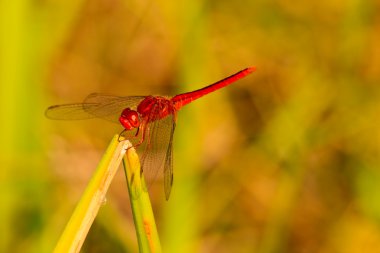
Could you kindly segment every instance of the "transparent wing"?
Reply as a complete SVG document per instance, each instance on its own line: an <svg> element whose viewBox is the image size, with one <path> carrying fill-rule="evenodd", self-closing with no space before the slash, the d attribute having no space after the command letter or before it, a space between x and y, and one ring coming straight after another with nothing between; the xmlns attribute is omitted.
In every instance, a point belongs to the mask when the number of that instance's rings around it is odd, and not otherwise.
<svg viewBox="0 0 380 253"><path fill-rule="evenodd" d="M100 118L108 120L115 123L119 123L118 119L122 110L128 107L134 110L139 103L139 102L144 99L144 96L116 96L104 94L97 93L93 93L86 97L83 103L66 104L60 105L55 105L48 108L45 113L46 116L51 119L62 120L75 120L95 118Z"/></svg>
<svg viewBox="0 0 380 253"><path fill-rule="evenodd" d="M165 197L168 201L170 194L173 181L173 158L172 154L173 136L175 128L175 121L172 113L164 118L159 119L159 115L158 108L156 108L151 111L149 122L147 126L143 144L139 148L141 153L140 157L141 161L142 170L146 183L148 187L154 182L159 174L163 172L164 178Z"/></svg>
<svg viewBox="0 0 380 253"><path fill-rule="evenodd" d="M94 118L96 116L86 112L83 107L85 105L81 103L76 103L78 104L71 104L55 105L48 107L46 111L45 112L45 116L50 119L59 120L77 120Z"/></svg>
<svg viewBox="0 0 380 253"><path fill-rule="evenodd" d="M164 188L166 200L168 200L170 196L171 190L173 183L173 139L175 127L176 126L175 122L173 122L173 126L171 132L172 132L170 138L171 138L169 142L168 148L166 154L164 166Z"/></svg>

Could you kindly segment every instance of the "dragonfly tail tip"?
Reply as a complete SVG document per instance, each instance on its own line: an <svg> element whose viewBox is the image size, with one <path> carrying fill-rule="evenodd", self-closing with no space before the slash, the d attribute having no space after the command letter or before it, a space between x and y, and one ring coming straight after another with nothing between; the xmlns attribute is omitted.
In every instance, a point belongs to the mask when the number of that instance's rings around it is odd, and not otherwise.
<svg viewBox="0 0 380 253"><path fill-rule="evenodd" d="M253 66L249 67L245 70L249 73L253 73L252 72L256 71L257 67L256 69L256 66Z"/></svg>

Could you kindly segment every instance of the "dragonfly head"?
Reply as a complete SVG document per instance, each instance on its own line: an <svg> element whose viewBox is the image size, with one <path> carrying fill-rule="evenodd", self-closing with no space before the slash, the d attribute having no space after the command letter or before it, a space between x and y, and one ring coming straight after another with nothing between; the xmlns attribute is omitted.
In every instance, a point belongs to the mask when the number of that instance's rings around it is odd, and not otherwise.
<svg viewBox="0 0 380 253"><path fill-rule="evenodd" d="M127 108L123 110L119 118L119 122L121 123L126 130L131 130L138 127L140 124L139 116L137 112L128 108Z"/></svg>

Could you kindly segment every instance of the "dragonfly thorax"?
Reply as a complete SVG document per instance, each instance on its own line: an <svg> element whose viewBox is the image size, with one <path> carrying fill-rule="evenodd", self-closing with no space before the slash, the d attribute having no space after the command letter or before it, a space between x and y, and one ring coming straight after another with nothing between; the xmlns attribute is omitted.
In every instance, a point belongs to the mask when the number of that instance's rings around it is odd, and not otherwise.
<svg viewBox="0 0 380 253"><path fill-rule="evenodd" d="M154 117L148 119L151 120L155 120L163 118L167 116L172 113L174 108L171 100L165 97L159 96L148 96L143 100L141 101L137 108L137 112L141 115L142 119L152 114L152 111L154 116Z"/></svg>
<svg viewBox="0 0 380 253"><path fill-rule="evenodd" d="M119 118L120 123L121 123L126 130L131 130L140 126L140 121L138 113L136 111L129 109L131 108L127 108L123 110Z"/></svg>

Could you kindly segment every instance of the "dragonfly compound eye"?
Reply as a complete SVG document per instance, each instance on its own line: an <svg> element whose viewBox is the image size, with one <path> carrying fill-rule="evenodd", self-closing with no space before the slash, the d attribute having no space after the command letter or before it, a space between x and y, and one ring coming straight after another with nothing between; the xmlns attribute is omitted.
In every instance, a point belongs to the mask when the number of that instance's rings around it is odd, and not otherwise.
<svg viewBox="0 0 380 253"><path fill-rule="evenodd" d="M139 116L137 112L129 108L125 108L127 109L124 109L119 118L120 123L121 123L126 130L131 130L138 127L140 124Z"/></svg>

